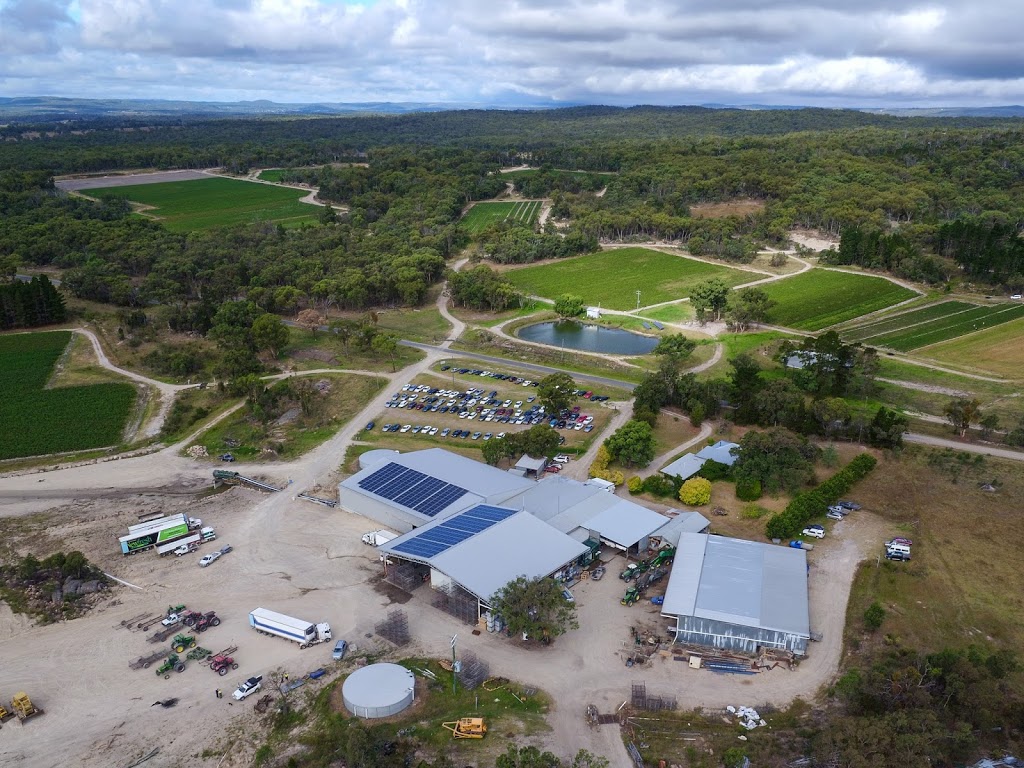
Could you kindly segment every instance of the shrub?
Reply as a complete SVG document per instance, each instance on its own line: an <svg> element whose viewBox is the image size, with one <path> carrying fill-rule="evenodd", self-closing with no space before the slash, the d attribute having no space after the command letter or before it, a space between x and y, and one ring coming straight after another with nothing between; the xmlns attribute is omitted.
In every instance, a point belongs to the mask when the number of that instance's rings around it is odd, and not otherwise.
<svg viewBox="0 0 1024 768"><path fill-rule="evenodd" d="M750 502L758 500L762 495L762 487L760 481L756 479L746 479L737 482L735 491L737 499Z"/></svg>
<svg viewBox="0 0 1024 768"><path fill-rule="evenodd" d="M712 482L724 480L730 476L731 469L729 465L712 460L707 460L701 467L697 474Z"/></svg>
<svg viewBox="0 0 1024 768"><path fill-rule="evenodd" d="M638 476L632 476L628 482L628 489L631 494L637 494L643 492L644 480Z"/></svg>
<svg viewBox="0 0 1024 768"><path fill-rule="evenodd" d="M885 609L876 600L865 610L864 617L864 622L867 629L874 632L880 628L884 620L886 613Z"/></svg>
<svg viewBox="0 0 1024 768"><path fill-rule="evenodd" d="M869 454L860 454L831 478L825 481L812 490L800 494L793 498L784 511L773 516L766 525L766 533L769 538L784 538L793 535L803 528L810 519L826 513L828 507L850 490L854 484L869 474L877 464L876 459Z"/></svg>
<svg viewBox="0 0 1024 768"><path fill-rule="evenodd" d="M694 477L683 483L679 493L679 499L685 504L693 506L699 506L709 503L711 496L711 483L706 478L698 477Z"/></svg>
<svg viewBox="0 0 1024 768"><path fill-rule="evenodd" d="M675 484L671 479L659 474L655 474L646 478L643 482L643 491L659 497L670 497L675 496L678 492Z"/></svg>

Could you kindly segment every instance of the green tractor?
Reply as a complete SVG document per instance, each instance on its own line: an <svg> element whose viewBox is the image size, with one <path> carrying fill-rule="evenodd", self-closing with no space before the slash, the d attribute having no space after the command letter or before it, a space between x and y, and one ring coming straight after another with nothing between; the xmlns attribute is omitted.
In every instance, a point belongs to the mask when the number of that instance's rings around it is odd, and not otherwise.
<svg viewBox="0 0 1024 768"><path fill-rule="evenodd" d="M179 673L185 670L185 665L176 654L171 654L156 671L157 676L163 675L165 679L169 679L171 670Z"/></svg>
<svg viewBox="0 0 1024 768"><path fill-rule="evenodd" d="M640 590L638 586L631 586L626 592L620 603L626 606L631 606L639 600L640 596Z"/></svg>
<svg viewBox="0 0 1024 768"><path fill-rule="evenodd" d="M183 653L186 649L195 647L196 643L195 637L182 634L177 634L171 643L172 647L176 653Z"/></svg>
<svg viewBox="0 0 1024 768"><path fill-rule="evenodd" d="M676 549L670 547L665 549L660 550L654 558L649 561L649 568L655 568L669 564L673 561Z"/></svg>
<svg viewBox="0 0 1024 768"><path fill-rule="evenodd" d="M620 579L628 582L635 578L641 571L636 563L629 563L620 575Z"/></svg>

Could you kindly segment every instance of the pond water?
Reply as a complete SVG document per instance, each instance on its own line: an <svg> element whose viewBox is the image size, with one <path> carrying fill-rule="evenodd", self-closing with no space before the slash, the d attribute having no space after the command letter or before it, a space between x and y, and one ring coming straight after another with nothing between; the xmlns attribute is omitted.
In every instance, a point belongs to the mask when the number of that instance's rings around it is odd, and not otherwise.
<svg viewBox="0 0 1024 768"><path fill-rule="evenodd" d="M524 340L559 347L584 351L623 355L641 355L650 352L658 344L658 339L615 328L584 324L570 320L537 323L520 328L517 333L518 337Z"/></svg>

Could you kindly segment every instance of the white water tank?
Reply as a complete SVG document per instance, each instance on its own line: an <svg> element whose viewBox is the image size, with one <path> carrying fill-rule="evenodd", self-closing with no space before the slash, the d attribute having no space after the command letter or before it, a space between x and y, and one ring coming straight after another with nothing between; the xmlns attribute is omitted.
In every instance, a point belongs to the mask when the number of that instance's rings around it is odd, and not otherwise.
<svg viewBox="0 0 1024 768"><path fill-rule="evenodd" d="M415 677L411 671L399 665L390 663L378 663L359 669L348 677L343 685L343 701L347 709L357 716L369 719L387 717L403 711L414 701Z"/></svg>

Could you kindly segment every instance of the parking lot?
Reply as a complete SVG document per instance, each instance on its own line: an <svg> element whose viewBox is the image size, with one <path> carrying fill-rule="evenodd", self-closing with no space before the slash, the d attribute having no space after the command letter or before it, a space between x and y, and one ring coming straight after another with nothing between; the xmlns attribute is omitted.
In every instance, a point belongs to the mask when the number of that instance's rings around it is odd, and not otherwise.
<svg viewBox="0 0 1024 768"><path fill-rule="evenodd" d="M443 367L447 372L421 375L390 394L383 411L367 425L360 439L376 443L394 444L405 450L418 448L406 441L424 440L423 448L434 444L452 448L480 448L484 442L538 425L547 425L559 431L562 437L561 450L574 455L582 452L603 429L610 419L610 412L600 405L609 397L587 390L578 390L578 404L558 414L549 414L538 400L536 381L492 371ZM460 387L466 381L470 386Z"/></svg>

